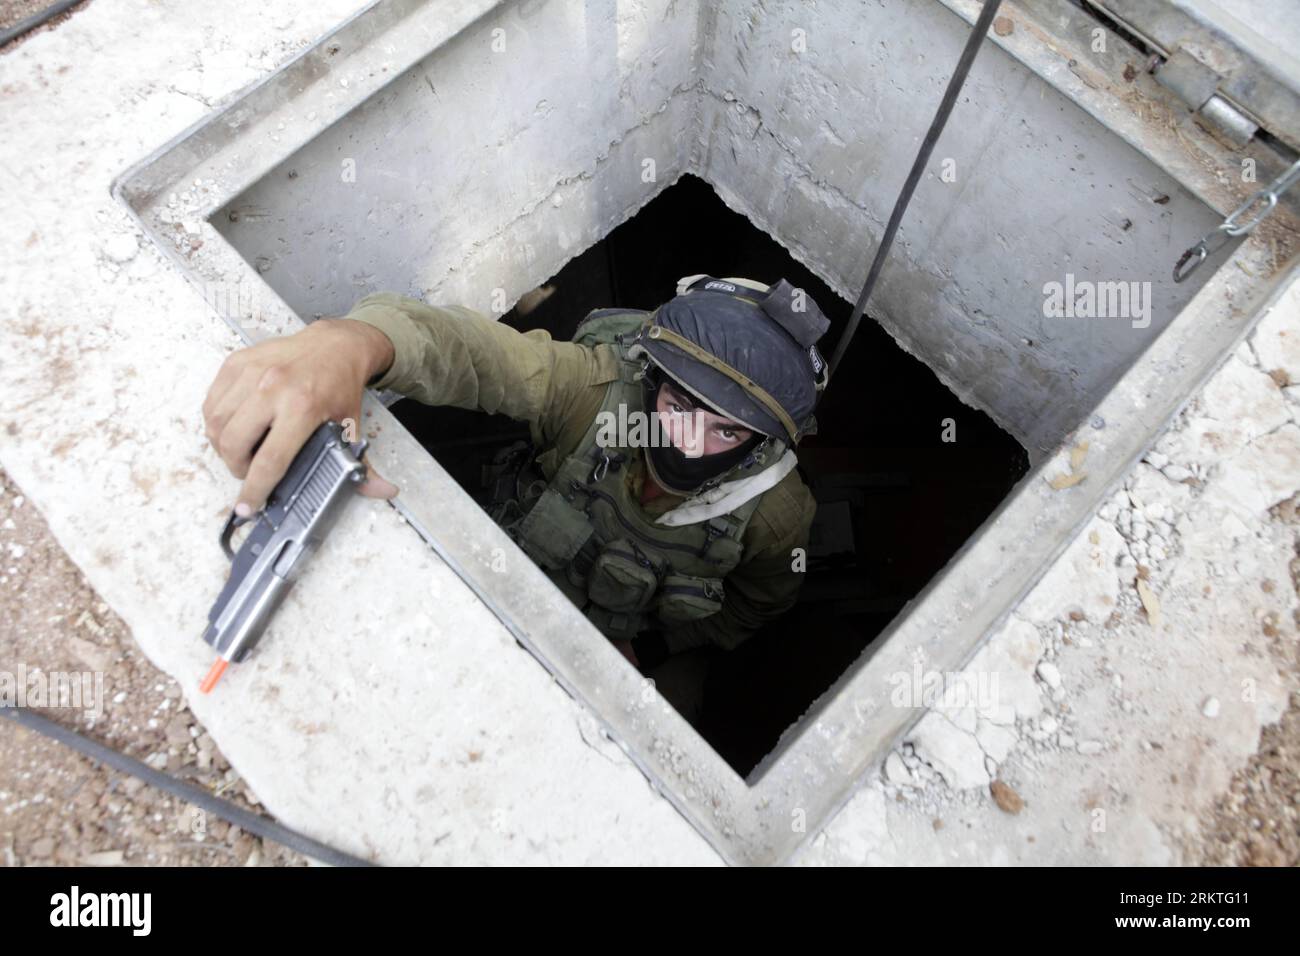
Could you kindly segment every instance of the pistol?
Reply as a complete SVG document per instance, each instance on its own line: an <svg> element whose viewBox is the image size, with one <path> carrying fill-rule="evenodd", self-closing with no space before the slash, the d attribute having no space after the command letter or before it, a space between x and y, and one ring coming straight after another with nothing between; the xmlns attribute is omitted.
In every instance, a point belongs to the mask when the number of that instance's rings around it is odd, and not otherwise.
<svg viewBox="0 0 1300 956"><path fill-rule="evenodd" d="M259 513L243 518L231 512L220 534L220 545L232 564L230 575L210 611L203 638L220 655L199 687L204 694L210 692L230 662L242 662L257 643L273 614L309 558L338 516L350 490L366 479L366 468L362 460L367 442L347 443L343 426L331 420L320 426L303 446ZM236 553L232 548L232 538L237 528L255 521Z"/></svg>

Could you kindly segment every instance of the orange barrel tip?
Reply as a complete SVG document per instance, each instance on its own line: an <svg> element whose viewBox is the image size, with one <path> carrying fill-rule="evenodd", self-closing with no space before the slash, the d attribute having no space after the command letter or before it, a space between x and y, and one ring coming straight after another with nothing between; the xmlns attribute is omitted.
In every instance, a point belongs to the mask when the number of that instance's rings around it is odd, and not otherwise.
<svg viewBox="0 0 1300 956"><path fill-rule="evenodd" d="M205 694L210 692L219 680L226 669L229 662L224 659L219 658L212 666L200 685L201 692Z"/></svg>

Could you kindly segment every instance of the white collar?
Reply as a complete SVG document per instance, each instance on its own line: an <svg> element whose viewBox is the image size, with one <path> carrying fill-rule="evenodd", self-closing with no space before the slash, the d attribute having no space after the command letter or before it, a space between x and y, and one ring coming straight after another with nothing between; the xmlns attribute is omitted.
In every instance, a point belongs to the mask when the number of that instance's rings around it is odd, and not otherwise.
<svg viewBox="0 0 1300 956"><path fill-rule="evenodd" d="M797 456L789 448L777 462L757 473L736 481L724 482L716 487L691 497L675 508L659 516L654 523L666 526L675 527L698 523L732 511L775 486L797 465Z"/></svg>

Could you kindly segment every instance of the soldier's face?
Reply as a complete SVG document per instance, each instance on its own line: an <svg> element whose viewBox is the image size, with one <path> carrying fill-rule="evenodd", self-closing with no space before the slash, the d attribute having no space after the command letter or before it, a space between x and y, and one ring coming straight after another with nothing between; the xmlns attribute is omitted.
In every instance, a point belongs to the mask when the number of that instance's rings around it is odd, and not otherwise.
<svg viewBox="0 0 1300 956"><path fill-rule="evenodd" d="M700 457L731 451L748 440L754 434L751 430L729 419L697 407L692 396L665 382L656 395L656 409L665 433L673 445L689 457Z"/></svg>

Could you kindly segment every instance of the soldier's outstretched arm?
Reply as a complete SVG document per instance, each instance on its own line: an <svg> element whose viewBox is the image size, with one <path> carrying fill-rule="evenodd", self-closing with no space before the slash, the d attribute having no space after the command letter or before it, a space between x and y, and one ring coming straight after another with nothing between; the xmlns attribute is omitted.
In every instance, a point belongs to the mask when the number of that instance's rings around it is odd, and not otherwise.
<svg viewBox="0 0 1300 956"><path fill-rule="evenodd" d="M256 511L282 477L292 459L315 429L326 420L359 419L364 387L390 388L424 402L499 412L531 423L535 441L545 442L555 435L586 386L611 374L612 354L554 341L543 330L521 333L463 306L432 306L414 299L386 293L365 297L342 319L320 319L294 335L271 339L232 353L219 370L202 408L208 438L233 475L244 480L236 507L241 514ZM390 498L398 489L377 476L361 492Z"/></svg>
<svg viewBox="0 0 1300 956"><path fill-rule="evenodd" d="M570 342L555 342L546 331L538 329L523 333L463 305L433 306L419 300L382 292L360 300L346 318L382 331L394 346L391 366L368 384L377 389L390 389L427 404L453 406L502 414L534 425L534 440L547 443L567 420L573 404L592 383L610 378L613 351L586 348Z"/></svg>

